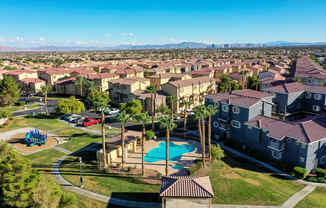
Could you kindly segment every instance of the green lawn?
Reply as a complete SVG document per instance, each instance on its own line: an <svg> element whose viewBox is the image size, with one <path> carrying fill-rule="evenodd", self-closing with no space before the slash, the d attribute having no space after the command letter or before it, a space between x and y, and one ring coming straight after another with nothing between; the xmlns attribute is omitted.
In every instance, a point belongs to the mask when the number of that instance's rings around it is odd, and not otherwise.
<svg viewBox="0 0 326 208"><path fill-rule="evenodd" d="M55 119L50 119L30 118L22 117L18 117L12 119L7 122L8 124L0 128L0 132L3 132L15 129L26 127L33 127L38 128L42 130L52 130L54 129L67 127L70 126L62 121Z"/></svg>
<svg viewBox="0 0 326 208"><path fill-rule="evenodd" d="M11 112L15 111L22 110L26 107L28 109L36 108L42 106L39 104L30 104L32 105L20 106L11 106L1 107L1 110L6 111L11 111Z"/></svg>
<svg viewBox="0 0 326 208"><path fill-rule="evenodd" d="M28 159L33 163L31 164L43 165L47 165L52 164L58 160L61 157L65 155L65 153L58 151L57 151L53 149L48 149L46 150L45 150L35 153L25 156Z"/></svg>
<svg viewBox="0 0 326 208"><path fill-rule="evenodd" d="M215 194L214 203L221 204L234 204L257 205L280 205L287 200L290 196L299 191L304 187L304 185L284 179L277 178L270 173L260 169L254 165L245 161L239 161L234 159L227 155L223 160L226 161L213 162L208 169L195 172L195 175L209 175L213 188Z"/></svg>
<svg viewBox="0 0 326 208"><path fill-rule="evenodd" d="M155 194L159 193L160 186L146 183L141 180L140 178L136 177L120 176L120 175L105 173L97 169L96 161L92 160L83 162L82 169L85 181L85 189L101 194L129 200L142 201L144 200L144 193ZM79 169L79 162L77 157L69 157L63 162L60 170L64 178L69 181L76 186L80 186Z"/></svg>
<svg viewBox="0 0 326 208"><path fill-rule="evenodd" d="M60 131L55 131L55 134L60 136L64 136L73 140L60 145L59 146L72 152L76 151L92 143L102 142L101 141L101 136L96 135L92 134L89 133L77 128L68 128L70 129L58 130Z"/></svg>
<svg viewBox="0 0 326 208"><path fill-rule="evenodd" d="M115 135L119 134L120 133L120 129L118 128L108 127L106 124L105 126L105 130L106 134ZM95 125L87 127L89 129L91 129L101 131L102 127L100 123L99 125Z"/></svg>
<svg viewBox="0 0 326 208"><path fill-rule="evenodd" d="M307 196L301 201L297 204L295 208L325 208L326 206L326 188L317 187L314 191Z"/></svg>

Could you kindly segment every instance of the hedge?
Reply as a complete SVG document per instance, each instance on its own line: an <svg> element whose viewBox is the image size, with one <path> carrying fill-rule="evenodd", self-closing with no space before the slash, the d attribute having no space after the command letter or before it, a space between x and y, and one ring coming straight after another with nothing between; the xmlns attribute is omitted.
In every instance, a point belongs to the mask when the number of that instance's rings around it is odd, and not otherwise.
<svg viewBox="0 0 326 208"><path fill-rule="evenodd" d="M316 168L315 171L317 175L317 177L326 177L326 169L318 168Z"/></svg>
<svg viewBox="0 0 326 208"><path fill-rule="evenodd" d="M293 170L293 172L296 178L303 179L308 175L308 170L307 170L304 168L297 166L295 166Z"/></svg>

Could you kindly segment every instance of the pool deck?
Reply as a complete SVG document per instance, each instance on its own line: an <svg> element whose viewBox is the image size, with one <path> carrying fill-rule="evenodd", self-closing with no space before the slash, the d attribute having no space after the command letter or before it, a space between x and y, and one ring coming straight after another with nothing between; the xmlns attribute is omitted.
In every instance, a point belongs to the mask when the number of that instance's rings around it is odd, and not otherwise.
<svg viewBox="0 0 326 208"><path fill-rule="evenodd" d="M171 137L170 141L177 145L185 145L183 144L191 145L195 147L195 151L183 154L180 160L176 161L169 161L169 173L170 175L177 174L184 171L184 169L178 170L171 167L176 164L180 164L187 168L192 167L190 166L194 165L194 160L201 158L201 146L199 142L191 140L186 140L182 138ZM141 168L141 147L137 145L137 152L135 153L128 152L126 163L126 166ZM153 169L160 172L163 176L165 173L165 160L161 160L163 161L151 162L145 162L145 168L149 169ZM164 138L160 138L156 140L145 141L145 154L154 148L158 148L160 143L166 140ZM113 163L120 163L122 158L118 158L113 161Z"/></svg>

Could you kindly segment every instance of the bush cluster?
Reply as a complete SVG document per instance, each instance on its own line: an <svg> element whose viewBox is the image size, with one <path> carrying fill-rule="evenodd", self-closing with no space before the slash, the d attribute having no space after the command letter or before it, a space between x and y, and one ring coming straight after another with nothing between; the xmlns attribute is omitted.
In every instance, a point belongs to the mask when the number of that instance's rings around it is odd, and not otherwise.
<svg viewBox="0 0 326 208"><path fill-rule="evenodd" d="M302 179L306 178L306 177L308 174L308 170L304 168L297 166L295 166L293 170L293 173L296 178Z"/></svg>

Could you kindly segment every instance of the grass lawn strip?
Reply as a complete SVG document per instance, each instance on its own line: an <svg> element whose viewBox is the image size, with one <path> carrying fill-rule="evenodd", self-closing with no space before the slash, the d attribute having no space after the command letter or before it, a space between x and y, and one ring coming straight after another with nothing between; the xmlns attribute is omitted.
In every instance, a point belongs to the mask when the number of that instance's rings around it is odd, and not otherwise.
<svg viewBox="0 0 326 208"><path fill-rule="evenodd" d="M236 161L228 156L222 161L212 163L207 173L210 177L213 188L215 194L214 203L221 204L235 204L258 205L281 205L291 196L302 189L304 185L296 182L278 178L274 176L270 172L262 170L249 163Z"/></svg>
<svg viewBox="0 0 326 208"><path fill-rule="evenodd" d="M145 199L136 193L144 195L143 192L156 194L159 192L160 186L158 185L148 184L135 177L121 176L113 174L105 173L101 171L97 170L95 161L92 162L88 161L87 163L83 163L82 170L84 177L85 184L84 188L90 191L98 193L103 195L110 196L114 196L114 197L127 200L142 201ZM80 186L79 169L79 163L77 157L68 157L62 164L60 171L63 177L71 183L76 186Z"/></svg>
<svg viewBox="0 0 326 208"><path fill-rule="evenodd" d="M316 187L316 189L297 204L295 208L325 208L326 206L326 188L320 187Z"/></svg>
<svg viewBox="0 0 326 208"><path fill-rule="evenodd" d="M40 128L38 129L45 130L51 130L55 129L68 127L68 124L67 124L62 121L55 119L46 119L32 118L19 117L11 119L10 118L7 122L9 123L7 125L0 128L0 132L3 132L20 128L29 127Z"/></svg>

